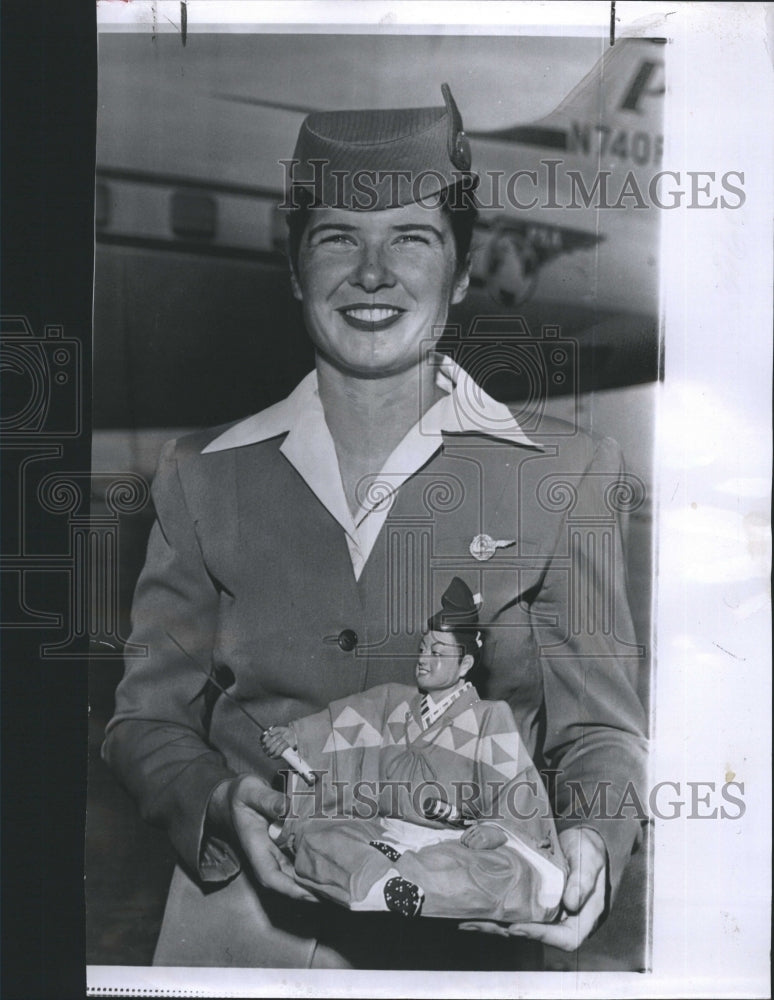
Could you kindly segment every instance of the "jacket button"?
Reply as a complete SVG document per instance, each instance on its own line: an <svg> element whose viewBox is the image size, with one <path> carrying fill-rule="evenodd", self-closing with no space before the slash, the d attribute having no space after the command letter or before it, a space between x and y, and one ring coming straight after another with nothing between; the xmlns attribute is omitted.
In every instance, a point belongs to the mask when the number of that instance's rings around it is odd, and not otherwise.
<svg viewBox="0 0 774 1000"><path fill-rule="evenodd" d="M337 640L339 647L346 652L352 651L356 647L358 640L358 636L352 629L344 629L338 635Z"/></svg>

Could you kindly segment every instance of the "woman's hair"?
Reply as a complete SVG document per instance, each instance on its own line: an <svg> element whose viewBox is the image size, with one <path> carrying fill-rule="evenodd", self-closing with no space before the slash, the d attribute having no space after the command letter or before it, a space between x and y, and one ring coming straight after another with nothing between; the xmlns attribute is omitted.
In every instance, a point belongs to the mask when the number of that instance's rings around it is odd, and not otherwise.
<svg viewBox="0 0 774 1000"><path fill-rule="evenodd" d="M439 196L438 205L449 219L455 243L456 262L459 270L465 266L470 251L474 228L479 212L474 193L469 184L463 182L445 189ZM299 251L303 234L309 221L311 210L311 193L308 194L309 202L291 210L287 215L288 235L288 254L291 267L297 273ZM295 195L295 202L302 201L306 189L300 189Z"/></svg>

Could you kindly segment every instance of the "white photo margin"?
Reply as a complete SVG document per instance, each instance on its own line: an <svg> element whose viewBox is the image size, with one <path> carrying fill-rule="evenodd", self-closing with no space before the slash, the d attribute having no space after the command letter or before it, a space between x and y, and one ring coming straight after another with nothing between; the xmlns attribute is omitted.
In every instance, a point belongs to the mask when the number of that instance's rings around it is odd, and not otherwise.
<svg viewBox="0 0 774 1000"><path fill-rule="evenodd" d="M654 735L651 782L693 782L743 782L744 813L739 819L656 819L652 971L648 973L447 973L88 967L88 994L95 996L258 996L683 997L765 997L769 994L770 892L770 532L772 304L772 244L774 141L774 21L766 6L750 3L625 3L615 7L615 38L657 34L669 40L664 166L672 171L744 172L744 203L734 211L676 209L663 212L661 274L666 376L660 388L657 429ZM181 31L181 9L185 9L188 32L219 30L397 32L423 31L605 34L611 29L609 3L352 3L190 0L186 3L100 0L97 9L99 31Z"/></svg>

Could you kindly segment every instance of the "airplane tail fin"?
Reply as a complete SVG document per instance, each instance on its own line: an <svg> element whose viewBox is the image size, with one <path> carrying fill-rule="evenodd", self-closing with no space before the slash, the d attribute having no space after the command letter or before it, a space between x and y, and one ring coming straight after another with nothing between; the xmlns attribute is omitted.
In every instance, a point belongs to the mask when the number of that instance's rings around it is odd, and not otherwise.
<svg viewBox="0 0 774 1000"><path fill-rule="evenodd" d="M664 39L622 39L609 49L597 63L552 113L540 123L554 122L559 125L578 120L611 128L634 128L653 131L660 130L662 121L662 100L665 92L664 69Z"/></svg>
<svg viewBox="0 0 774 1000"><path fill-rule="evenodd" d="M610 48L553 112L532 124L482 132L469 132L470 137L542 148L547 150L586 153L597 152L592 141L598 134L613 136L623 134L643 147L630 154L635 163L657 160L655 136L661 136L665 87L663 48L665 39L622 39Z"/></svg>

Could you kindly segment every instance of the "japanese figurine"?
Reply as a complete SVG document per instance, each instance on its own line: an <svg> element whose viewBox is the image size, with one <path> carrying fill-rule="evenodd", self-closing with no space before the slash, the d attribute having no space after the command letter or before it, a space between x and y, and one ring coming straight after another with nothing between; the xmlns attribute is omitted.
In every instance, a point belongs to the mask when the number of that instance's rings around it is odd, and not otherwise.
<svg viewBox="0 0 774 1000"><path fill-rule="evenodd" d="M485 638L478 626L478 604L467 585L455 576L442 598L442 608L428 619L415 669L416 687L387 683L333 702L326 709L282 727L272 727L261 737L265 752L276 758L290 747L315 771L318 781L311 790L292 775L289 786L290 805L285 818L272 829L275 840L293 858L296 877L302 885L353 910L391 910L403 915L508 921L552 921L558 914L567 872L545 787L523 744L507 702L481 701L467 676L476 664Z"/></svg>

